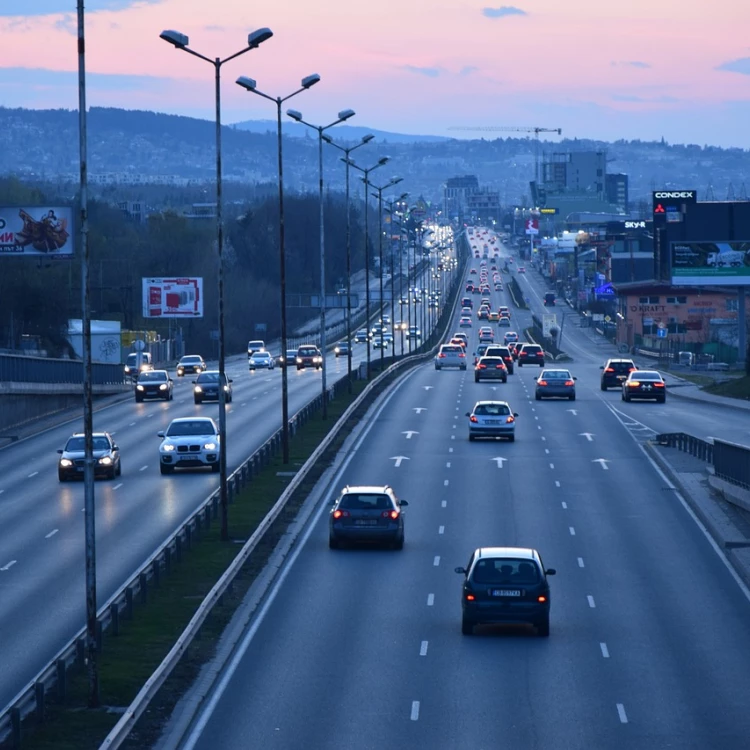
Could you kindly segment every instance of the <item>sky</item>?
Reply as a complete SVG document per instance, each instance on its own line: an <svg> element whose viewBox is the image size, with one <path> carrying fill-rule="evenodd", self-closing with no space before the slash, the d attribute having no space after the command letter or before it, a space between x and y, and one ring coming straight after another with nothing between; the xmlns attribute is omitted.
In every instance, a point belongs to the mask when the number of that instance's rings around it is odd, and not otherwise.
<svg viewBox="0 0 750 750"><path fill-rule="evenodd" d="M239 75L254 78L259 89L275 97L295 92L302 78L316 72L322 81L287 104L313 123L328 124L345 108L357 113L350 123L389 131L462 137L519 137L513 130L482 131L473 128L561 128L564 138L636 139L750 148L750 2L742 0L548 0L460 0L218 0L86 0L87 105L149 110L213 119L214 81L210 65L160 40L160 31L171 28L189 36L191 48L210 58L231 56L245 47L248 33L267 26L275 35L260 47L222 65L222 116L225 123L275 117L274 105L234 84ZM40 109L78 107L76 0L0 0L0 106Z"/></svg>

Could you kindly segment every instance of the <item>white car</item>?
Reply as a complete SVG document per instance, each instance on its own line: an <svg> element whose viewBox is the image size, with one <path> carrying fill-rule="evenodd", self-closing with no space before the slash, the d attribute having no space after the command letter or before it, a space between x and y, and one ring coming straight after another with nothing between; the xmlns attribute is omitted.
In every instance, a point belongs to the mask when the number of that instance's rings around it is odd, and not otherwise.
<svg viewBox="0 0 750 750"><path fill-rule="evenodd" d="M218 429L212 418L199 417L175 418L166 430L156 433L163 439L159 449L161 474L170 474L177 468L193 468L210 467L213 472L219 472L220 467L219 448L220 438Z"/></svg>
<svg viewBox="0 0 750 750"><path fill-rule="evenodd" d="M262 369L274 369L275 365L275 360L269 351L256 351L249 357L248 362L249 370Z"/></svg>
<svg viewBox="0 0 750 750"><path fill-rule="evenodd" d="M459 321L459 327L472 327L472 321L470 317L468 316L462 316Z"/></svg>

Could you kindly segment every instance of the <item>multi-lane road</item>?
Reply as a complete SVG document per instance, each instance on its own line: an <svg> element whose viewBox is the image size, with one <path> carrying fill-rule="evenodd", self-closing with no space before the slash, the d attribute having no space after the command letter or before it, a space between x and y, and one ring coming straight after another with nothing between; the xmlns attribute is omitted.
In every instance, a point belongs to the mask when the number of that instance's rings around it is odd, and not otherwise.
<svg viewBox="0 0 750 750"><path fill-rule="evenodd" d="M569 322L565 330L578 390L576 401L534 401L535 368L518 368L506 383L474 383L472 371L435 371L430 363L412 370L374 408L284 572L181 745L188 748L447 748L581 749L746 748L750 738L750 610L749 593L639 445L650 434L683 429L697 435L747 434L746 415L668 397L666 404L622 403L618 393L599 391L599 365L613 353ZM469 637L460 630L460 578L452 569L466 563L473 548L485 545L521 545L539 548L547 567L554 567L550 638L540 638L525 628L482 628ZM405 550L327 549L327 510L343 484L386 484L408 501ZM479 398L506 398L518 414L516 442L468 441L465 414ZM539 313L544 284L529 273L519 281ZM529 324L528 313L513 311L518 331ZM493 293L493 306L508 302L507 293ZM469 350L476 344L476 323Z"/></svg>
<svg viewBox="0 0 750 750"><path fill-rule="evenodd" d="M0 707L5 706L85 623L83 519L83 483L58 483L56 452L81 425L78 420L53 428L0 450L0 627L3 668L0 672ZM219 417L216 403L193 404L192 377L178 378L175 374L174 401L122 401L94 413L94 429L109 431L122 450L122 476L113 481L96 481L96 500L98 601L100 605L122 586L166 538L174 532L217 487L217 475L204 471L178 472L167 477L160 476L157 432L165 429L173 418L197 415ZM231 472L275 431L281 423L281 371L278 367L271 371L248 372L245 358L233 358L227 362L227 375L233 379L233 402L227 405L228 468ZM289 368L289 409L291 416L321 393L321 372ZM347 375L347 359L327 355L328 384ZM353 368L366 358L366 346L354 344ZM371 352L373 363L380 352Z"/></svg>

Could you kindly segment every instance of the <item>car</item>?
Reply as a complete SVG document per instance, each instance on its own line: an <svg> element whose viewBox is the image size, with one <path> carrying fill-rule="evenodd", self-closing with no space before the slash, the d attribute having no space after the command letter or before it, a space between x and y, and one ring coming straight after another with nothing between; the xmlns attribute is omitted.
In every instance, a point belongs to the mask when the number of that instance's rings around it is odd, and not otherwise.
<svg viewBox="0 0 750 750"><path fill-rule="evenodd" d="M94 477L102 477L112 479L121 475L121 461L119 447L108 432L93 432L92 438L94 465ZM58 478L61 483L71 479L84 478L85 450L85 433L74 433L67 441L64 448L57 451L60 456L58 460Z"/></svg>
<svg viewBox="0 0 750 750"><path fill-rule="evenodd" d="M462 307L461 312L461 316L471 315L472 311L472 308L467 306L468 307Z"/></svg>
<svg viewBox="0 0 750 750"><path fill-rule="evenodd" d="M340 341L335 345L334 349L335 357L337 358L340 356L348 356L350 351L349 343L346 341Z"/></svg>
<svg viewBox="0 0 750 750"><path fill-rule="evenodd" d="M129 353L126 358L126 362L124 366L124 373L126 377L136 381L140 372L148 371L153 369L152 357L150 352ZM139 363L140 356L140 365Z"/></svg>
<svg viewBox="0 0 750 750"><path fill-rule="evenodd" d="M135 400L138 404L145 399L154 398L159 398L166 401L173 401L173 382L166 370L152 370L140 373L135 388Z"/></svg>
<svg viewBox="0 0 750 750"><path fill-rule="evenodd" d="M185 417L173 419L166 430L157 433L162 440L159 449L161 474L170 474L177 468L195 468L210 467L213 472L218 473L220 469L220 457L219 453L220 435L213 419L205 417Z"/></svg>
<svg viewBox="0 0 750 750"><path fill-rule="evenodd" d="M511 317L511 313L509 307L503 305L498 308L498 312L502 318L504 316L510 319Z"/></svg>
<svg viewBox="0 0 750 750"><path fill-rule="evenodd" d="M421 338L421 331L418 326L410 326L407 333L407 339L414 339L416 340Z"/></svg>
<svg viewBox="0 0 750 750"><path fill-rule="evenodd" d="M252 356L252 354L256 352L265 350L265 342L262 340L249 340L247 349L248 357Z"/></svg>
<svg viewBox="0 0 750 750"><path fill-rule="evenodd" d="M518 273L525 273L526 271L525 267L523 266L519 266L518 269Z"/></svg>
<svg viewBox="0 0 750 750"><path fill-rule="evenodd" d="M472 327L472 321L470 317L468 316L462 316L459 320L459 327Z"/></svg>
<svg viewBox="0 0 750 750"><path fill-rule="evenodd" d="M531 548L505 547L482 547L473 552L466 567L455 567L455 572L464 576L461 597L462 617L461 632L465 635L472 635L476 626L484 624L529 624L535 627L539 637L548 637L550 630L550 589L547 577L557 574L555 568L545 569L538 551Z"/></svg>
<svg viewBox="0 0 750 750"><path fill-rule="evenodd" d="M474 287L473 283L467 283L465 286L465 291L473 293L474 289Z"/></svg>
<svg viewBox="0 0 750 750"><path fill-rule="evenodd" d="M487 306L480 306L477 312L477 319L484 320L488 319L489 309Z"/></svg>
<svg viewBox="0 0 750 750"><path fill-rule="evenodd" d="M544 306L556 306L556 296L555 292L547 292L544 296Z"/></svg>
<svg viewBox="0 0 750 750"><path fill-rule="evenodd" d="M496 401L477 401L471 412L465 413L469 420L469 441L473 441L477 438L484 437L501 437L506 438L512 443L515 439L515 421L518 415L512 411L508 403L504 401Z"/></svg>
<svg viewBox="0 0 750 750"><path fill-rule="evenodd" d="M473 308L473 301L471 297L465 296L461 298L461 306L464 307Z"/></svg>
<svg viewBox="0 0 750 750"><path fill-rule="evenodd" d="M476 365L480 358L484 355L488 348L492 344L481 343L483 344L479 344L474 354L474 359L473 364Z"/></svg>
<svg viewBox="0 0 750 750"><path fill-rule="evenodd" d="M531 343L525 343L520 345L520 347L517 360L519 367L528 364L537 364L542 367L544 367L545 361L545 354L543 349L540 345Z"/></svg>
<svg viewBox="0 0 750 750"><path fill-rule="evenodd" d="M543 369L536 379L535 396L536 400L540 401L545 398L554 397L558 397L567 398L573 402L576 398L575 377L566 369Z"/></svg>
<svg viewBox="0 0 750 750"><path fill-rule="evenodd" d="M371 340L381 336L386 333L386 328L382 324L378 324L374 326L370 329L370 334Z"/></svg>
<svg viewBox="0 0 750 750"><path fill-rule="evenodd" d="M287 367L296 365L296 361L297 349L287 349L285 354L279 355L278 359L278 363L280 366Z"/></svg>
<svg viewBox="0 0 750 750"><path fill-rule="evenodd" d="M473 267L470 271L471 276L472 275L476 275L477 274L477 270L474 268Z"/></svg>
<svg viewBox="0 0 750 750"><path fill-rule="evenodd" d="M267 369L269 370L274 369L276 363L274 358L269 352L264 350L265 351L256 351L248 358L248 370Z"/></svg>
<svg viewBox="0 0 750 750"><path fill-rule="evenodd" d="M477 384L483 379L496 380L502 380L503 384L507 382L508 372L504 360L500 357L485 356L480 358L475 367L475 372L474 379Z"/></svg>
<svg viewBox="0 0 750 750"><path fill-rule="evenodd" d="M435 369L440 370L446 367L457 367L462 370L467 370L466 355L464 348L460 343L451 343L441 345L435 359Z"/></svg>
<svg viewBox="0 0 750 750"><path fill-rule="evenodd" d="M622 400L628 402L634 399L652 399L660 403L665 403L666 399L666 384L662 376L658 371L650 370L638 370L630 373L622 385Z"/></svg>
<svg viewBox="0 0 750 750"><path fill-rule="evenodd" d="M391 323L391 319L390 315L386 314L383 314L383 315L380 322L385 325L390 325Z"/></svg>
<svg viewBox="0 0 750 750"><path fill-rule="evenodd" d="M509 317L504 315L500 315L498 321L498 326L503 327L510 327L511 323L510 319Z"/></svg>
<svg viewBox="0 0 750 750"><path fill-rule="evenodd" d="M478 339L479 337L479 342L494 342L494 333L492 329L482 328L479 332Z"/></svg>
<svg viewBox="0 0 750 750"><path fill-rule="evenodd" d="M481 290L479 286L475 286L472 290L472 293L475 294L481 294Z"/></svg>
<svg viewBox="0 0 750 750"><path fill-rule="evenodd" d="M389 486L345 486L333 505L329 515L329 548L336 549L345 543L367 542L372 543L386 543L398 550L403 549L405 539L404 530L404 508L408 505L408 501L399 499Z"/></svg>
<svg viewBox="0 0 750 750"><path fill-rule="evenodd" d="M365 329L359 329L355 334L355 343L367 343L370 338L369 332Z"/></svg>
<svg viewBox="0 0 750 750"><path fill-rule="evenodd" d="M177 365L177 374L179 378L187 374L199 374L207 369L206 363L200 355L186 355L180 359Z"/></svg>
<svg viewBox="0 0 750 750"><path fill-rule="evenodd" d="M194 403L199 404L207 400L219 400L219 388L220 374L218 370L216 371L207 371L202 373L193 381L194 387ZM226 372L221 379L224 385L225 399L226 403L232 403L232 379L227 379ZM253 356L260 354L269 354L266 352L261 353L257 353Z"/></svg>
<svg viewBox="0 0 750 750"><path fill-rule="evenodd" d="M459 340L464 348L465 350L468 345L468 336L462 332L457 332L459 333L454 333L453 338Z"/></svg>
<svg viewBox="0 0 750 750"><path fill-rule="evenodd" d="M519 342L510 341L506 345L509 350L514 361L517 361L520 348Z"/></svg>
<svg viewBox="0 0 750 750"><path fill-rule="evenodd" d="M373 338L372 349L387 349L390 343L388 338L384 335Z"/></svg>
<svg viewBox="0 0 750 750"><path fill-rule="evenodd" d="M498 322L500 318L499 313L492 311L491 310L488 314L488 321L493 322Z"/></svg>
<svg viewBox="0 0 750 750"><path fill-rule="evenodd" d="M295 363L298 371L310 367L317 369L321 369L323 364L323 358L321 353L317 346L311 345L303 345L297 348Z"/></svg>
<svg viewBox="0 0 750 750"><path fill-rule="evenodd" d="M512 342L518 342L518 333L514 331L509 331L504 334L504 342L506 345Z"/></svg>
<svg viewBox="0 0 750 750"><path fill-rule="evenodd" d="M603 371L601 372L600 390L605 391L610 387L621 387L624 381L626 380L630 373L637 370L635 363L631 359L615 358L610 358L604 365L599 368Z"/></svg>
<svg viewBox="0 0 750 750"><path fill-rule="evenodd" d="M495 344L489 346L485 352L485 356L501 357L505 364L509 374L514 374L514 360L510 349L506 346Z"/></svg>

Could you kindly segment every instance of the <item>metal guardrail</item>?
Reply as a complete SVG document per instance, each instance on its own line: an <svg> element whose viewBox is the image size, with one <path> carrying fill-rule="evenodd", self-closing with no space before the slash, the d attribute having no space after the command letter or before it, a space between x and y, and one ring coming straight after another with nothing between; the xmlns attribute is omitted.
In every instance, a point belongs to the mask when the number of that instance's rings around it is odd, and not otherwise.
<svg viewBox="0 0 750 750"><path fill-rule="evenodd" d="M750 447L719 439L714 439L713 461L715 476L745 489L750 489Z"/></svg>
<svg viewBox="0 0 750 750"><path fill-rule="evenodd" d="M0 359L0 382L53 383L80 384L83 379L83 366L81 361L64 359L57 359L1 354ZM124 372L122 364L92 363L92 381L96 385L123 384L124 380Z"/></svg>
<svg viewBox="0 0 750 750"><path fill-rule="evenodd" d="M703 440L686 433L679 432L677 433L670 433L658 434L654 440L659 445L676 448L681 451L686 452L693 456L709 463L713 463L714 457L714 442Z"/></svg>

